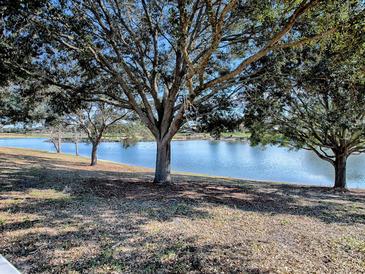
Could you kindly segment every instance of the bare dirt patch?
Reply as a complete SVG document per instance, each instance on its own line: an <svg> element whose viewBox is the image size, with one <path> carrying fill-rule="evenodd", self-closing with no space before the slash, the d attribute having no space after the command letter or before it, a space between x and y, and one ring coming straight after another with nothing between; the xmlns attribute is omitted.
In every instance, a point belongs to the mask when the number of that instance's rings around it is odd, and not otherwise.
<svg viewBox="0 0 365 274"><path fill-rule="evenodd" d="M365 193L361 191L337 193L325 188L305 187L186 175L174 175L174 184L164 187L152 185L152 170L104 162L95 167L89 167L87 159L26 150L0 148L0 252L24 273L365 273Z"/></svg>

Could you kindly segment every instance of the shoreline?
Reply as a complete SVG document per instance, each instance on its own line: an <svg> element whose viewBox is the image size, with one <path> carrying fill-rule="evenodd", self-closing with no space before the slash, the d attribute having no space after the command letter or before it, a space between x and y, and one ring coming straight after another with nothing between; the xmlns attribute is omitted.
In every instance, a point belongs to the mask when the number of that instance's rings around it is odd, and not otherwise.
<svg viewBox="0 0 365 274"><path fill-rule="evenodd" d="M314 188L331 190L334 188L330 186L324 186L312 184L308 184L301 182L288 182L269 180L264 180L245 178L232 177L228 176L213 175L201 173L196 173L185 171L180 171L172 170L170 174L177 176L181 175L197 177L204 178L210 178L216 180L222 179L223 180L227 180L238 185L243 184L246 182L254 183L262 185L266 184L269 185L279 185L296 187L301 188ZM44 153L55 156L64 156L82 160L89 162L90 158L82 155L76 156L70 153L58 153L45 150L30 149L26 148L2 147L0 145L0 154L2 151L2 149L11 150L22 152L29 152ZM154 167L148 167L113 161L99 158L98 160L98 164L101 163L114 165L122 167L128 167L143 170L146 172L154 173ZM346 188L352 192L365 192L365 188Z"/></svg>

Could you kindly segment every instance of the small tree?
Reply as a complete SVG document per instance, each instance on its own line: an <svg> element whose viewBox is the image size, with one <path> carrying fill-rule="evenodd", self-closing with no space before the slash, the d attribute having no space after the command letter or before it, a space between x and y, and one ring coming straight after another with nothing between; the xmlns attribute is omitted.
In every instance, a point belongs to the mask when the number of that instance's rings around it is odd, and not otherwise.
<svg viewBox="0 0 365 274"><path fill-rule="evenodd" d="M102 139L103 135L108 128L122 119L127 117L128 111L118 112L112 107L104 103L91 103L84 109L79 111L74 114L68 115L67 119L69 124L72 124L77 126L84 131L92 145L91 156L91 166L97 165L97 150L100 143Z"/></svg>
<svg viewBox="0 0 365 274"><path fill-rule="evenodd" d="M51 122L49 126L50 130L50 136L49 141L53 144L56 151L56 153L61 153L62 141L62 140L64 125L63 121L60 119L56 119Z"/></svg>
<svg viewBox="0 0 365 274"><path fill-rule="evenodd" d="M245 124L250 130L252 134L251 140L255 143L273 142L296 148L301 148L313 151L319 157L333 165L335 172L335 178L334 187L340 189L346 188L346 162L350 155L361 153L365 151L365 114L364 110L365 98L365 79L364 68L365 38L362 32L364 25L363 18L354 16L354 27L350 28L328 44L321 47L305 47L304 49L292 50L284 55L276 55L273 59L266 60L267 72L259 83L253 83L254 88L245 95L246 103ZM282 137L269 140L266 136L277 136L277 134Z"/></svg>

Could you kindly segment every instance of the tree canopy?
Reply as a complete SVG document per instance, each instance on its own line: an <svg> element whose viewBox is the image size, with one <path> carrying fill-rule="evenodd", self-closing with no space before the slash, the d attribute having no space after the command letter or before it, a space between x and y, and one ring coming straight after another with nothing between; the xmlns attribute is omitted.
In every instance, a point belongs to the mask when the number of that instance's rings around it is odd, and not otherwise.
<svg viewBox="0 0 365 274"><path fill-rule="evenodd" d="M36 27L29 18L37 13L44 5L46 1L42 0L33 0L29 1L19 0L5 0L0 2L0 25L2 30L0 34L0 86L5 86L9 84L9 81L15 81L19 79L23 79L28 76L27 71L32 71L32 58L36 57L40 46L37 42L36 38L37 34Z"/></svg>
<svg viewBox="0 0 365 274"><path fill-rule="evenodd" d="M329 162L335 167L335 187L344 188L346 184L346 160L350 155L365 152L365 113L363 109L365 101L365 62L363 57L365 52L365 37L364 33L365 25L362 19L363 10L354 8L352 12L352 24L342 30L341 35L335 36L322 45L307 46L302 48L287 50L263 61L265 66L265 73L263 73L259 83L253 83L250 90L245 94L246 104L245 124L252 132L251 142L256 143L274 142L297 148L302 148L314 151L320 158ZM272 140L270 136L276 136ZM277 138L278 134L282 138Z"/></svg>
<svg viewBox="0 0 365 274"><path fill-rule="evenodd" d="M78 86L80 77L88 77L90 85L95 74L104 79L112 88L98 90L99 100L107 101L113 105L133 109L152 133L157 141L156 182L170 182L170 143L172 138L186 121L187 105L198 106L223 89L238 85L255 73L254 63L273 51L315 41L336 31L336 26L347 20L338 16L347 6L340 1L333 2L313 0L283 2L279 1L213 1L207 0L183 1L117 1L113 0L95 1L49 1L43 11L33 15L32 23L39 28L39 35L46 41L39 52L38 65L47 66L52 73L60 75L59 71L68 72L63 78L62 85ZM305 28L308 35L302 35ZM70 75L70 71L79 73Z"/></svg>
<svg viewBox="0 0 365 274"><path fill-rule="evenodd" d="M362 3L354 0L346 1L297 0L293 1L184 0L172 1L158 0L154 1L136 0L51 0L25 1L6 1L1 7L1 17L3 28L0 50L4 61L1 70L3 83L14 84L14 76L32 80L32 85L51 92L42 94L53 104L55 113L71 112L79 107L82 102L96 101L109 104L117 108L133 110L153 135L157 143L155 183L170 182L171 139L187 121L192 108L200 110L233 92L248 89L252 79L259 79L265 66L261 61L282 51L287 52L292 48L318 42L329 37L341 35L353 20L353 10L361 11ZM216 124L228 115L218 108L215 113L207 116L211 121L208 130L219 128Z"/></svg>

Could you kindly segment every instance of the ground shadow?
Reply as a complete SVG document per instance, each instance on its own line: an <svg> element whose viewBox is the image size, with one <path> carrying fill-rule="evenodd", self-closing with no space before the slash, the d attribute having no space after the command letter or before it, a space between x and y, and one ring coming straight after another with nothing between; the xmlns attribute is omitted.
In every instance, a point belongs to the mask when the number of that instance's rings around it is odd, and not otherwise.
<svg viewBox="0 0 365 274"><path fill-rule="evenodd" d="M260 183L236 179L216 178L188 175L173 175L174 184L166 186L159 186L152 183L153 174L148 172L138 172L106 171L81 168L88 167L87 163L75 163L72 170L65 167L65 161L46 157L41 157L17 155L1 155L0 160L1 178L7 178L0 185L0 193L6 191L23 191L27 189L52 189L69 192L73 195L90 195L107 199L123 198L125 200L155 200L164 201L181 199L189 201L191 205L197 206L201 203L222 204L243 210L265 212L273 214L287 214L302 215L319 218L323 221L328 222L348 223L355 222L365 222L365 216L361 214L349 213L344 204L348 202L365 204L365 192L361 191L342 193L336 193L331 188L321 187L293 186L295 185L268 183ZM19 167L19 160L23 163L24 167Z"/></svg>
<svg viewBox="0 0 365 274"><path fill-rule="evenodd" d="M332 224L365 224L365 193L360 191L345 193L335 193L329 188L293 186L289 185L187 175L173 175L173 184L166 186L157 186L152 183L153 174L146 172L125 172L117 170L100 170L88 167L87 162L67 162L44 156L31 156L0 153L0 201L10 201L1 205L0 212L21 217L11 222L0 223L0 234L13 236L1 241L3 254L16 258L16 264L26 273L40 273L45 272L62 273L68 269L82 272L95 268L111 267L120 272L136 267L151 273L164 269L168 272L182 273L190 271L202 271L203 266L223 267L231 272L265 273L271 270L255 268L235 261L230 269L219 261L206 262L199 254L207 253L216 248L224 250L223 246L210 246L198 247L194 245L194 239L184 239L184 244L177 246L175 240L168 239L160 247L158 241L147 237L143 227L152 222L169 222L177 218L198 219L209 219L211 214L201 209L205 206L215 207L224 206L242 211L276 215L281 214L314 218L322 222ZM155 242L157 244L147 253L141 252ZM55 254L53 250L62 250L62 256ZM35 217L23 219L22 215Z"/></svg>

